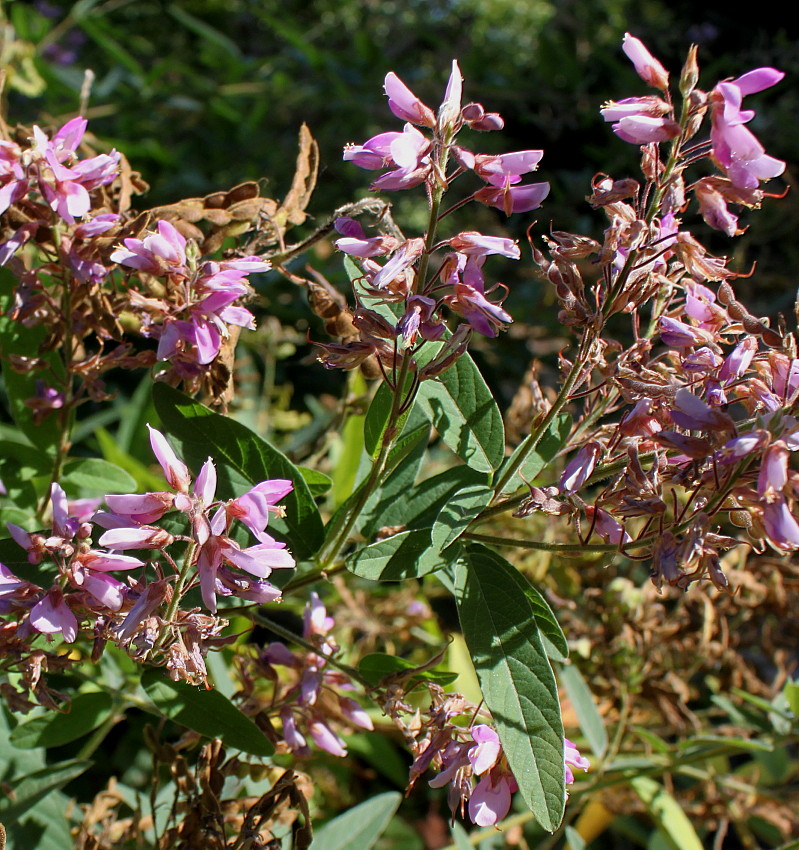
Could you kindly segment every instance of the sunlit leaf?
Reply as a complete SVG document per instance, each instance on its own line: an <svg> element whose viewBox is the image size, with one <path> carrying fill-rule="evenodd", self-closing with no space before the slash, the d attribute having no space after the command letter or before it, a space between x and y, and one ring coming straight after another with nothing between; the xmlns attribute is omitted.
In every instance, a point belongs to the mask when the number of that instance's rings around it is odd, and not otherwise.
<svg viewBox="0 0 799 850"><path fill-rule="evenodd" d="M562 820L564 805L563 731L556 681L541 640L533 608L526 594L519 592L514 568L500 556L482 547L467 552L466 558L455 566L455 591L462 628L486 702L493 716L502 745L523 797L542 827L550 832L556 829Z"/></svg>
<svg viewBox="0 0 799 850"><path fill-rule="evenodd" d="M346 812L326 824L316 832L311 847L315 850L371 850L384 831L400 804L403 795L397 792L389 792L374 797Z"/></svg>

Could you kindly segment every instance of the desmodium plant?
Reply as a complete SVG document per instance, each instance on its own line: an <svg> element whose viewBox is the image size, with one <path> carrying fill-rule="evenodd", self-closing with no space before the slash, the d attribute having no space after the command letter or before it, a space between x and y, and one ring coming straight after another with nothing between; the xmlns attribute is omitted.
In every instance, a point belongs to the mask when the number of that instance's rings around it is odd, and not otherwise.
<svg viewBox="0 0 799 850"><path fill-rule="evenodd" d="M649 760L626 759L635 680L627 681L620 712L601 711L571 652L579 642L558 624L581 611L516 560L532 552L649 568L653 594L730 593L729 568L799 549L796 513L799 373L794 333L751 314L734 289L737 273L691 230L697 219L732 238L744 233L736 209L757 209L768 195L761 185L784 171L747 127L756 114L742 100L780 82L782 72L761 67L702 91L694 47L673 89L668 71L629 33L622 47L653 94L607 102L600 113L620 139L641 148L641 179L597 174L587 202L608 220L601 238L528 226L530 251L566 337L548 381L528 374L525 434L514 444L506 438L504 414L469 349L498 345L512 321L500 276L528 250L509 237L468 229L477 206L507 217L536 211L549 195L549 183L529 181L544 152L476 153L482 133L502 131L503 118L465 99L456 60L437 111L423 102L392 72L384 78L389 110L403 125L344 148L344 160L372 172L374 192L417 191L427 200L423 232L407 236L382 201L345 202L314 233L289 246L285 234L304 221L319 153L304 127L293 188L282 203L262 196L256 183L138 213L131 204L147 187L118 151L102 153L80 116L54 131L1 126L0 173L3 374L9 421L2 429L3 522L9 538L0 543L0 682L11 749L75 746L68 759L9 776L17 797L0 806L0 820L21 837L45 798L90 769L90 758L134 715L156 718L141 731L152 760L148 818L124 816L145 803L138 789L59 821L81 848L311 846L314 787L330 786L331 761L357 752L414 799L422 786L445 790L447 814L485 828L524 825L548 847L563 839L575 847L598 833L590 820L622 785L673 845L697 848L709 825L693 827L660 776L700 782L690 764L796 741L797 689L784 658L774 699L743 692L748 714L717 693L715 704L736 728L684 747L643 729ZM308 449L274 444L243 424L246 398L234 353L241 332L258 327L260 276L271 271L307 289L312 312L325 321L309 333L324 368L349 372L346 398L315 405L329 426L313 430ZM389 790L323 826L313 846L333 846L358 818L364 847L373 847L400 802ZM288 264L334 233L351 289L346 296L310 266L304 276ZM455 603L450 647L433 610ZM454 825L457 847L477 844L485 834ZM411 753L409 776L393 745L400 740ZM748 835L750 817L736 809L735 827ZM732 799L742 779L718 792ZM169 722L188 729L176 742Z"/></svg>

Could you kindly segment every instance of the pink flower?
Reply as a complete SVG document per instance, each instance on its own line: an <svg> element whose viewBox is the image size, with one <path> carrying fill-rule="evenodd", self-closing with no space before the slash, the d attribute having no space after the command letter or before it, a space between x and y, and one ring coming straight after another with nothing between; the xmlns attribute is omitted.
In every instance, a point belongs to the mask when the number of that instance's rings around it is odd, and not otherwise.
<svg viewBox="0 0 799 850"><path fill-rule="evenodd" d="M53 587L48 592L31 610L29 620L30 624L35 630L48 635L61 634L65 642L73 643L77 636L78 626L77 619L68 606L59 587Z"/></svg>
<svg viewBox="0 0 799 850"><path fill-rule="evenodd" d="M509 185L504 188L485 187L477 191L474 196L477 201L504 211L506 215L523 212L531 211L540 207L543 201L549 195L550 187L549 182L515 186Z"/></svg>
<svg viewBox="0 0 799 850"><path fill-rule="evenodd" d="M142 239L128 238L123 240L124 248L119 248L110 255L110 259L114 262L155 275L168 274L187 274L185 247L187 241L172 224L165 220L159 220L157 224L158 233L149 235Z"/></svg>
<svg viewBox="0 0 799 850"><path fill-rule="evenodd" d="M574 776L571 768L586 770L590 767L590 763L587 758L581 756L576 746L568 739L564 738L565 781L567 785L574 783Z"/></svg>
<svg viewBox="0 0 799 850"><path fill-rule="evenodd" d="M512 259L519 259L521 255L518 245L515 241L507 238L487 236L474 231L469 231L461 233L449 240L452 249L467 256L482 256L492 254L497 254Z"/></svg>
<svg viewBox="0 0 799 850"><path fill-rule="evenodd" d="M310 723L308 730L317 745L323 750L337 757L345 757L347 753L346 745L344 741L330 729L324 721L318 718Z"/></svg>
<svg viewBox="0 0 799 850"><path fill-rule="evenodd" d="M477 825L482 827L493 826L507 815L510 809L512 794L519 788L512 774L503 772L493 771L480 780L471 795L468 808L470 818Z"/></svg>
<svg viewBox="0 0 799 850"><path fill-rule="evenodd" d="M152 449L163 471L168 484L174 489L182 493L187 493L191 480L191 476L186 466L177 456L162 433L147 424L150 435L150 441Z"/></svg>
<svg viewBox="0 0 799 850"><path fill-rule="evenodd" d="M392 113L401 120L432 128L437 123L433 111L420 100L397 76L394 72L390 72L386 75L384 83L385 92L388 97L388 104Z"/></svg>
<svg viewBox="0 0 799 850"><path fill-rule="evenodd" d="M484 724L479 724L471 728L471 732L475 745L468 750L468 759L476 776L485 773L495 765L501 755L501 746L498 735L494 729Z"/></svg>
<svg viewBox="0 0 799 850"><path fill-rule="evenodd" d="M292 491L293 485L291 481L284 479L274 479L259 483L244 494L228 502L225 507L228 520L237 519L243 523L260 542L267 543L273 540L265 531L270 513L280 516L284 514L284 509L275 504Z"/></svg>
<svg viewBox="0 0 799 850"><path fill-rule="evenodd" d="M595 468L601 453L601 446L596 442L592 441L583 446L577 454L566 466L560 480L560 491L565 494L572 494L581 488L592 474Z"/></svg>
<svg viewBox="0 0 799 850"><path fill-rule="evenodd" d="M120 517L129 519L137 523L148 524L156 521L172 508L174 503L174 494L162 491L142 494L110 495L105 496L105 502L114 514Z"/></svg>
<svg viewBox="0 0 799 850"><path fill-rule="evenodd" d="M662 90L668 89L669 74L658 60L656 60L640 40L629 33L625 33L622 46L623 51L632 62L638 75L649 85Z"/></svg>
<svg viewBox="0 0 799 850"><path fill-rule="evenodd" d="M785 168L785 163L765 154L764 148L750 131L743 125L751 120L755 114L753 110L741 110L742 99L746 95L761 91L778 83L785 75L774 68L763 67L753 70L730 82L719 83L710 94L712 109L712 127L711 132L712 156L735 186L745 189L758 188L760 180L767 180L782 174Z"/></svg>

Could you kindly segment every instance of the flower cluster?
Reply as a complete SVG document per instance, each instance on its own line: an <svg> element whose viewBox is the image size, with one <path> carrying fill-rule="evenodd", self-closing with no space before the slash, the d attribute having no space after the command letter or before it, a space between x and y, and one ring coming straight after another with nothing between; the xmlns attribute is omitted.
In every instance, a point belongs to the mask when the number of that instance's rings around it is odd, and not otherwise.
<svg viewBox="0 0 799 850"><path fill-rule="evenodd" d="M491 826L503 819L510 810L512 795L519 788L505 756L496 730L489 723L474 723L475 718L481 714L488 716L485 708L475 706L458 693L446 693L438 686L428 683L432 700L424 718L405 702L401 686L388 687L383 709L403 732L414 754L414 761L410 769L409 789L430 767L439 771L428 783L433 788L448 788L447 797L453 817L459 812L463 815L467 805L470 819L479 826ZM568 739L564 739L565 782L568 786L574 782L573 768L587 770L591 764ZM413 715L409 723L403 715ZM468 718L466 727L459 723Z"/></svg>
<svg viewBox="0 0 799 850"><path fill-rule="evenodd" d="M253 692L250 702L250 710L261 710L255 687L256 680L265 678L278 684L279 678L275 668L284 668L290 672L291 682L272 696L266 712L270 715L278 714L282 728L282 740L286 748L297 756L306 757L310 755L309 738L322 750L337 757L344 757L347 753L346 743L335 731L342 723L370 731L374 728L371 719L357 701L350 697L341 695L338 691L351 691L355 688L346 673L329 665L329 659L338 653L338 646L331 634L336 622L314 591L304 610L302 640L309 648L304 652L293 652L283 642L273 642L266 646L244 671L245 687Z"/></svg>
<svg viewBox="0 0 799 850"><path fill-rule="evenodd" d="M58 130L51 139L36 125L33 129L33 145L25 151L13 141L0 141L0 213L5 212L13 203L20 203L30 195L38 194L58 217L68 224L74 224L76 219L87 215L91 208L90 192L113 181L117 177L120 155L115 151L80 160L77 151L86 131L87 121L80 117L71 120Z"/></svg>
<svg viewBox="0 0 799 850"><path fill-rule="evenodd" d="M627 33L623 48L643 80L663 93L666 99L655 96L633 97L605 104L600 111L605 120L613 123L613 131L621 138L633 144L648 145L678 138L682 144L696 134L708 109L711 115L710 143L705 153L721 171L722 176L701 177L692 187L705 220L711 227L725 231L730 236L738 234L737 219L727 208L729 203L752 207L758 206L764 197L759 183L783 174L785 163L766 154L761 144L745 125L755 116L754 110L741 110L743 98L769 88L781 81L785 74L770 67L756 68L731 81L721 81L708 94L696 88L698 73L694 48L682 73L681 86L687 98L686 120L678 121L669 93L669 74L640 41Z"/></svg>
<svg viewBox="0 0 799 850"><path fill-rule="evenodd" d="M414 351L425 342L447 338L433 360L418 368L419 379L434 377L448 367L465 349L472 330L491 338L513 320L493 293L505 287L487 281L484 269L488 257L494 255L516 260L520 258L519 246L510 239L464 230L440 242L434 237L440 219L472 200L503 210L507 215L537 209L549 192L549 183L522 184L523 176L537 169L544 151L529 150L499 155L477 154L456 142L462 128L486 131L502 129L503 119L475 102L462 106L462 80L458 62L454 62L444 98L436 114L393 73L388 74L384 82L390 111L406 123L402 131L383 132L359 145L347 145L343 158L365 169L385 171L370 186L375 190L400 190L425 185L431 204L431 225L425 238L402 239L396 234L368 235L359 221L343 216L334 223L341 237L335 243L339 250L357 259L363 275L354 283L359 307L352 316L358 339L324 346L323 362L330 367L352 368L375 357L386 373L394 368L400 352ZM439 213L443 196L458 178L470 173L486 184L444 213ZM441 313L445 307L463 320L456 334L449 336ZM400 318L390 323L377 307L391 304ZM435 255L435 268L428 274Z"/></svg>
<svg viewBox="0 0 799 850"><path fill-rule="evenodd" d="M294 561L284 545L265 532L270 513L282 513L276 503L293 489L290 481L279 479L261 482L239 497L224 502L215 501L216 469L209 457L193 484L189 471L160 432L150 428L151 445L172 491L105 496L106 510L98 510L100 499L69 504L61 486L51 485L52 526L49 534L28 532L11 522L7 525L14 540L26 551L29 563L54 565L53 584L47 589L16 577L5 567L0 565L0 602L2 614L13 614L14 637L24 642L35 632L60 637L69 644L76 640L81 623L87 621L98 641L110 640L128 649L133 655L155 661L161 656L175 679L205 681L204 653L217 638L224 622L196 611L180 611L180 597L196 585L209 612L217 614L217 596L234 597L263 604L280 599L280 591L266 580L274 569L294 568ZM173 534L154 524L170 510L184 514L190 534ZM241 522L259 542L244 549L229 536L233 522ZM157 557L143 560L124 553L130 551L157 552ZM179 565L169 551L175 544L183 550L183 565ZM111 574L124 570L130 576L127 584ZM92 540L96 526L103 530L96 546ZM156 578L148 581L148 571L154 570Z"/></svg>
<svg viewBox="0 0 799 850"><path fill-rule="evenodd" d="M731 281L736 277L724 258L713 257L682 223L692 193L706 222L732 236L742 232L726 202L756 207L764 197L758 183L782 173L784 164L767 156L744 125L755 113L740 108L743 97L777 83L784 75L774 69L760 68L716 86L709 95L699 91L695 50L690 54L680 81L686 104L678 124L668 89L669 75L638 40L627 35L624 47L642 78L662 92L665 98L635 98L604 106L602 113L620 136L641 145L646 186L601 174L588 201L605 212L610 222L602 244L574 234L555 232L545 239L549 257L535 248L533 257L556 290L561 306L561 320L585 334L570 376L606 413L619 412L619 420L579 446L555 487L534 487L516 512L520 517L534 511L569 515L577 525L588 522L584 543L595 534L604 542L651 559L652 581L683 587L703 578L726 588L720 553L745 541L759 549L768 543L780 552L798 549L797 474L789 469L789 457L799 446L799 424L793 414L799 391L799 368L794 341L751 314L737 297ZM635 342L625 349L604 339L601 332L608 316L625 312L633 318ZM687 166L708 156L723 173L686 183ZM601 272L595 285L585 283L579 263L592 255ZM710 141L686 149L686 143L699 132L710 106ZM641 328L640 306L653 304L648 330ZM592 483L610 478L587 504L585 492ZM724 524L745 530L744 541L724 532ZM668 141L671 156L661 158L656 146ZM592 389L594 371L602 376Z"/></svg>
<svg viewBox="0 0 799 850"><path fill-rule="evenodd" d="M170 362L160 372L159 379L182 384L191 392L202 390L213 399L222 399L232 379L225 345L234 343L240 328L254 328L254 317L241 303L251 292L247 275L268 270L271 265L255 255L201 263L195 242L189 242L169 221L159 220L155 234L143 232L148 216L133 218L128 207L131 193L145 186L130 172L118 181L123 157L115 151L80 160L78 153L86 133L86 119L75 118L56 131L51 139L35 125L26 144L5 138L0 143L0 265L8 264L18 281L9 316L26 327L43 326L47 330L42 352L59 349L71 357L57 386L44 358L14 357L11 364L17 371L43 373L40 389L29 401L37 422L56 410L63 419L83 400L100 401L109 398L101 376L111 369L148 367L158 360ZM130 331L157 342L157 350L134 350ZM108 286L121 265L128 271L127 287ZM40 252L21 251L28 242L36 243ZM135 284L131 284L130 269L136 272Z"/></svg>
<svg viewBox="0 0 799 850"><path fill-rule="evenodd" d="M156 297L131 289L130 294L131 304L138 308L144 337L158 339L157 360L170 360L179 377L190 378L218 357L222 344L230 335L229 326L255 328L254 317L248 309L234 303L249 295L251 291L246 279L249 274L266 271L272 266L259 257L253 256L219 262L206 262L197 267L196 257L187 256L187 239L167 220L159 220L156 232L141 238L128 238L109 256L112 261L138 271L140 277L158 277L166 289L166 297Z"/></svg>

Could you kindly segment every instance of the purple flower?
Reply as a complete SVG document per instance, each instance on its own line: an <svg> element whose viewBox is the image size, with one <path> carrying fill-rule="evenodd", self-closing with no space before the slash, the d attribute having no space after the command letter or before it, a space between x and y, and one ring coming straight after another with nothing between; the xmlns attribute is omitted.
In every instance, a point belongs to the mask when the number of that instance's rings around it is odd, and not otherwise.
<svg viewBox="0 0 799 850"><path fill-rule="evenodd" d="M523 185L509 185L504 188L485 187L477 191L474 196L477 201L504 211L506 215L523 212L531 211L540 207L543 201L549 194L550 186L548 182Z"/></svg>
<svg viewBox="0 0 799 850"><path fill-rule="evenodd" d="M669 75L661 63L656 60L640 40L629 33L625 33L622 46L623 51L632 62L639 77L649 85L664 91L668 88Z"/></svg>
<svg viewBox="0 0 799 850"><path fill-rule="evenodd" d="M763 506L763 525L770 542L778 548L789 551L799 549L799 524L793 515L785 498L781 495L777 495Z"/></svg>
<svg viewBox="0 0 799 850"><path fill-rule="evenodd" d="M337 757L345 757L347 753L346 745L344 741L330 729L328 725L320 718L316 718L309 725L308 730L317 745L323 750Z"/></svg>
<svg viewBox="0 0 799 850"><path fill-rule="evenodd" d="M601 446L596 442L592 441L583 446L567 465L561 477L559 487L561 492L568 495L578 491L593 473L601 453Z"/></svg>
<svg viewBox="0 0 799 850"><path fill-rule="evenodd" d="M572 784L574 781L574 776L571 768L586 770L590 767L590 763L587 758L581 756L576 746L568 739L564 738L565 784Z"/></svg>
<svg viewBox="0 0 799 850"><path fill-rule="evenodd" d="M492 771L480 780L471 795L468 808L470 819L477 825L482 827L493 826L507 815L510 809L512 794L519 788L512 774L502 772Z"/></svg>
<svg viewBox="0 0 799 850"><path fill-rule="evenodd" d="M401 120L431 128L435 126L436 120L433 111L420 100L397 76L394 72L390 72L386 75L384 83L385 92L388 97L388 104L392 113Z"/></svg>
<svg viewBox="0 0 799 850"><path fill-rule="evenodd" d="M189 471L185 464L179 460L163 434L147 424L150 435L151 447L163 471L168 484L174 489L182 493L187 493L191 478Z"/></svg>
<svg viewBox="0 0 799 850"><path fill-rule="evenodd" d="M62 591L57 587L53 587L47 593L31 610L29 620L30 624L35 630L48 635L61 634L65 642L73 643L77 636L78 626L77 619L65 601Z"/></svg>
<svg viewBox="0 0 799 850"><path fill-rule="evenodd" d="M756 137L743 125L751 120L755 114L753 110L741 110L742 99L746 95L758 92L775 85L784 77L784 73L772 68L765 67L753 70L730 82L719 83L711 93L712 115L711 141L713 158L736 187L747 189L757 189L760 181L781 175L785 168L785 163L767 155Z"/></svg>
<svg viewBox="0 0 799 850"><path fill-rule="evenodd" d="M157 224L158 233L149 235L142 239L128 238L123 240L124 248L119 248L110 255L111 261L155 275L167 274L179 274L183 275L187 273L185 249L187 240L167 220L159 220Z"/></svg>
<svg viewBox="0 0 799 850"><path fill-rule="evenodd" d="M507 238L487 236L474 231L470 231L461 233L449 240L451 246L455 251L468 256L481 256L496 254L518 260L521 256L518 244L513 240Z"/></svg>
<svg viewBox="0 0 799 850"><path fill-rule="evenodd" d="M273 539L265 532L270 512L282 517L285 509L275 504L292 491L293 486L291 481L284 479L274 479L259 483L244 494L228 502L225 507L228 520L238 519L245 525L260 542L269 543Z"/></svg>
<svg viewBox="0 0 799 850"><path fill-rule="evenodd" d="M497 762L501 753L501 746L498 735L494 729L484 724L479 724L471 728L471 732L475 745L468 750L468 758L473 770L476 775L481 775L491 769Z"/></svg>

